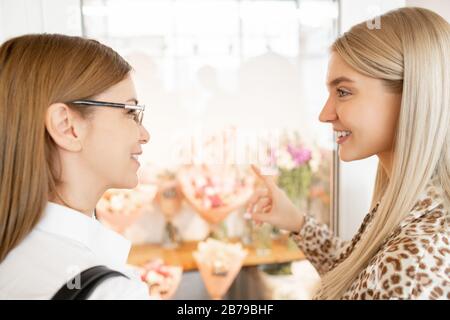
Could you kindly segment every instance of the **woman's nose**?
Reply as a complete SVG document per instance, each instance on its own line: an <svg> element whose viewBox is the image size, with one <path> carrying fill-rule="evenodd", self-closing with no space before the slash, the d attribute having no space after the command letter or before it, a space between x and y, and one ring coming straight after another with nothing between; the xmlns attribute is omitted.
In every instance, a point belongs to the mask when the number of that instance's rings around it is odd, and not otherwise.
<svg viewBox="0 0 450 320"><path fill-rule="evenodd" d="M141 144L145 144L149 142L150 138L150 134L149 133L143 125L141 125L140 128L140 140Z"/></svg>
<svg viewBox="0 0 450 320"><path fill-rule="evenodd" d="M338 117L337 116L336 109L330 98L329 98L325 104L319 116L319 121L324 122L331 122L337 120Z"/></svg>

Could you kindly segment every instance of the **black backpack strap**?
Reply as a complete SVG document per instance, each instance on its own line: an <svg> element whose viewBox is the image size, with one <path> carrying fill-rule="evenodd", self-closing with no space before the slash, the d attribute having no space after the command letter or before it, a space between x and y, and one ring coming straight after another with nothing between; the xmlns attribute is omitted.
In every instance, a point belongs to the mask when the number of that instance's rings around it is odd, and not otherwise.
<svg viewBox="0 0 450 320"><path fill-rule="evenodd" d="M122 276L128 278L128 277L121 273L117 271L109 269L105 266L94 266L83 271L77 275L68 282L64 284L52 298L52 300L86 300L97 286L103 281L109 278L113 277ZM78 278L79 280L80 288L70 288L68 284L73 284L77 283Z"/></svg>

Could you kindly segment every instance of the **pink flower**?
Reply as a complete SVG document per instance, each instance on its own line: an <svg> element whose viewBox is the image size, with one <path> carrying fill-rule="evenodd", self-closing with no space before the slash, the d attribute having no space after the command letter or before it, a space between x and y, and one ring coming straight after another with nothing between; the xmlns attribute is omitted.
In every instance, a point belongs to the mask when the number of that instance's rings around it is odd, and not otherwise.
<svg viewBox="0 0 450 320"><path fill-rule="evenodd" d="M295 147L289 144L287 148L289 153L292 157L296 166L300 166L306 163L311 160L311 156L312 154L310 150L300 147Z"/></svg>

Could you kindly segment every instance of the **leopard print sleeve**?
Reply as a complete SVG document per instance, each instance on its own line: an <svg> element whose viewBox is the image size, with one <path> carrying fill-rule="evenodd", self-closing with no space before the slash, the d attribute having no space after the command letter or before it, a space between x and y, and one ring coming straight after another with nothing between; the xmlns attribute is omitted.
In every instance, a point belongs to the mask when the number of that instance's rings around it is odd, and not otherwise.
<svg viewBox="0 0 450 320"><path fill-rule="evenodd" d="M306 216L304 225L300 231L291 233L292 238L321 276L322 275L327 272L335 262L340 254L348 244L348 242L334 236L332 232L326 224L319 224L312 216Z"/></svg>
<svg viewBox="0 0 450 320"><path fill-rule="evenodd" d="M304 224L299 232L292 232L291 236L298 246L304 253L307 259L315 268L320 275L325 274L346 258L351 252L365 230L367 226L371 221L380 203L377 203L375 207L366 215L356 235L353 237L351 241L345 241L335 236L326 224L320 224L311 216L306 216Z"/></svg>

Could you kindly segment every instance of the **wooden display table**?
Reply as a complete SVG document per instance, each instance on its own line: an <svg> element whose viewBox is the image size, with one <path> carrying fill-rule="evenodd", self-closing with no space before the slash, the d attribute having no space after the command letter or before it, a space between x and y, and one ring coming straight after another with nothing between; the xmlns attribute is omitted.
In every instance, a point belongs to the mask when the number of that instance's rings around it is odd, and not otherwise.
<svg viewBox="0 0 450 320"><path fill-rule="evenodd" d="M197 270L197 266L192 254L197 248L198 241L183 242L177 249L167 249L158 244L144 244L132 246L128 260L128 263L132 265L141 266L151 259L159 258L163 259L165 264L172 265L178 265L183 267L183 271L192 271ZM289 248L286 243L286 238L282 239L273 240L271 252L266 255L257 255L255 248L250 246L245 247L249 252L242 266L254 266L264 264L282 263L300 260L305 258L304 254L297 248ZM236 242L237 240L231 241Z"/></svg>

